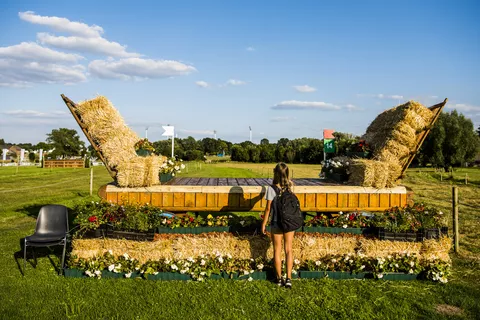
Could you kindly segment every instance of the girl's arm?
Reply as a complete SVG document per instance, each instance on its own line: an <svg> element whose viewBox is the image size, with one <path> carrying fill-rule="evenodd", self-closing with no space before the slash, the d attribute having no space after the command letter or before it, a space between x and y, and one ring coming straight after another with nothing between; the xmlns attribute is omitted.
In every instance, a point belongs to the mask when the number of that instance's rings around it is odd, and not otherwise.
<svg viewBox="0 0 480 320"><path fill-rule="evenodd" d="M271 208L272 200L267 200L266 206L263 219L261 231L262 231L262 234L266 234L266 226L268 222L270 212Z"/></svg>

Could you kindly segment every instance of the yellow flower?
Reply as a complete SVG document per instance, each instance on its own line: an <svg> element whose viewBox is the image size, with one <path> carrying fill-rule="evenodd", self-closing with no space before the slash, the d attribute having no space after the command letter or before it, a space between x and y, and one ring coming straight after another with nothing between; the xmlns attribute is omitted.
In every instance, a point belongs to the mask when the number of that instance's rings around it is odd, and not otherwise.
<svg viewBox="0 0 480 320"><path fill-rule="evenodd" d="M207 219L213 219L213 217L210 213L207 217Z"/></svg>
<svg viewBox="0 0 480 320"><path fill-rule="evenodd" d="M208 221L208 225L211 226L212 226L213 223L210 221Z"/></svg>

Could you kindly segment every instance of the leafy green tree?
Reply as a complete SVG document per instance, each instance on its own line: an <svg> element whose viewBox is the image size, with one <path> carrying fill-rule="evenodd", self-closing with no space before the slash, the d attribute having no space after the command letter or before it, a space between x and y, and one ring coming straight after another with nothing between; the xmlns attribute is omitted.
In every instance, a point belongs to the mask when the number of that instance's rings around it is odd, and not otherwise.
<svg viewBox="0 0 480 320"><path fill-rule="evenodd" d="M203 146L203 151L207 154L216 154L218 149L218 145L217 147L218 142L216 139L210 138L203 138L201 142Z"/></svg>
<svg viewBox="0 0 480 320"><path fill-rule="evenodd" d="M442 166L446 168L453 166L459 166L467 162L473 161L480 147L479 136L475 133L473 124L470 119L465 118L463 114L460 114L455 110L449 113L442 113L426 139L420 151L419 158L423 165L430 163L434 166Z"/></svg>
<svg viewBox="0 0 480 320"><path fill-rule="evenodd" d="M355 143L360 139L359 137L349 133L335 132L333 134L335 138L335 142L336 152L337 155L345 155L351 145Z"/></svg>
<svg viewBox="0 0 480 320"><path fill-rule="evenodd" d="M161 155L169 157L171 156L171 140L160 140L152 143L155 149L155 153L159 155Z"/></svg>
<svg viewBox="0 0 480 320"><path fill-rule="evenodd" d="M201 148L197 142L192 136L188 136L187 138L179 140L184 150L187 151L192 150L190 151L202 149Z"/></svg>
<svg viewBox="0 0 480 320"><path fill-rule="evenodd" d="M6 144L3 138L1 138L0 141L0 145L5 145ZM480 128L479 127L479 129L480 129Z"/></svg>
<svg viewBox="0 0 480 320"><path fill-rule="evenodd" d="M85 148L84 142L80 140L80 138L75 129L60 128L58 129L53 129L51 133L47 134L47 143L51 144L55 150L49 155L52 157L58 157L77 156L81 154L81 150Z"/></svg>
<svg viewBox="0 0 480 320"><path fill-rule="evenodd" d="M43 149L45 151L52 149L52 146L51 145L46 143L47 142L40 142L34 146L33 147L34 150L38 150Z"/></svg>
<svg viewBox="0 0 480 320"><path fill-rule="evenodd" d="M248 162L250 160L249 156L248 149L243 147L240 145L235 145L232 147L231 154L231 160L236 161L244 162Z"/></svg>
<svg viewBox="0 0 480 320"><path fill-rule="evenodd" d="M28 157L30 162L34 162L35 160L35 153L31 152L28 154Z"/></svg>
<svg viewBox="0 0 480 320"><path fill-rule="evenodd" d="M477 133L480 138L480 125L477 130Z"/></svg>
<svg viewBox="0 0 480 320"><path fill-rule="evenodd" d="M260 145L268 145L270 144L268 139L264 138L262 140L261 138Z"/></svg>
<svg viewBox="0 0 480 320"><path fill-rule="evenodd" d="M248 149L249 156L249 160L250 162L259 163L260 161L260 148L257 146L250 146Z"/></svg>
<svg viewBox="0 0 480 320"><path fill-rule="evenodd" d="M203 160L204 155L202 151L198 150L187 150L185 153L184 161L185 160L190 161L199 160Z"/></svg>
<svg viewBox="0 0 480 320"><path fill-rule="evenodd" d="M275 145L271 144L267 144L269 145L261 145L260 148L260 162L267 163L275 162Z"/></svg>

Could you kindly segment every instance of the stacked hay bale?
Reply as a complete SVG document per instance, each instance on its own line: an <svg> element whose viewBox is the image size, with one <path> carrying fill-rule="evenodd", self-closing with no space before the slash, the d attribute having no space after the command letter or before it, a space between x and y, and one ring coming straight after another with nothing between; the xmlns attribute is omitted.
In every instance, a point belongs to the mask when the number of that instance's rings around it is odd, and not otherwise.
<svg viewBox="0 0 480 320"><path fill-rule="evenodd" d="M125 123L119 112L115 109L108 99L102 96L99 96L93 99L81 102L77 106L76 111L83 124L85 129L100 149L106 161L105 165L109 167L117 173L115 178L120 186L125 187L133 187L148 186L159 184L159 168L164 159L156 156L141 157L137 156L134 146L139 138Z"/></svg>
<svg viewBox="0 0 480 320"><path fill-rule="evenodd" d="M385 111L378 116L370 125L367 129L366 133L363 137L370 146L374 149L373 160L353 160L350 169L351 174L349 180L352 184L379 188L395 186L401 174L403 166L411 154L415 149L417 142L417 135L427 129L431 122L434 116L433 112L418 102L410 101L406 103Z"/></svg>

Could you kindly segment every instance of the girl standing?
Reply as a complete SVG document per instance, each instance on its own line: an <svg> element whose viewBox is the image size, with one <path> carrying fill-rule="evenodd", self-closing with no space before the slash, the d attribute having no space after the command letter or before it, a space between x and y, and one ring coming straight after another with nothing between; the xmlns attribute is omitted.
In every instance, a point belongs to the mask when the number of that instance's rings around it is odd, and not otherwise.
<svg viewBox="0 0 480 320"><path fill-rule="evenodd" d="M267 188L265 199L267 200L265 212L262 224L262 233L266 235L266 226L269 220L270 212L271 214L271 235L274 251L274 267L276 275L276 282L278 286L285 285L286 289L292 287L291 277L293 265L292 245L295 231L284 232L280 223L278 212L276 205L275 197L279 196L286 190L291 191L293 184L289 177L289 167L284 163L282 162L277 164L273 171L274 173L273 184ZM286 260L286 279L284 284L282 280L282 263L281 259L282 247L282 239L284 242L284 248Z"/></svg>

